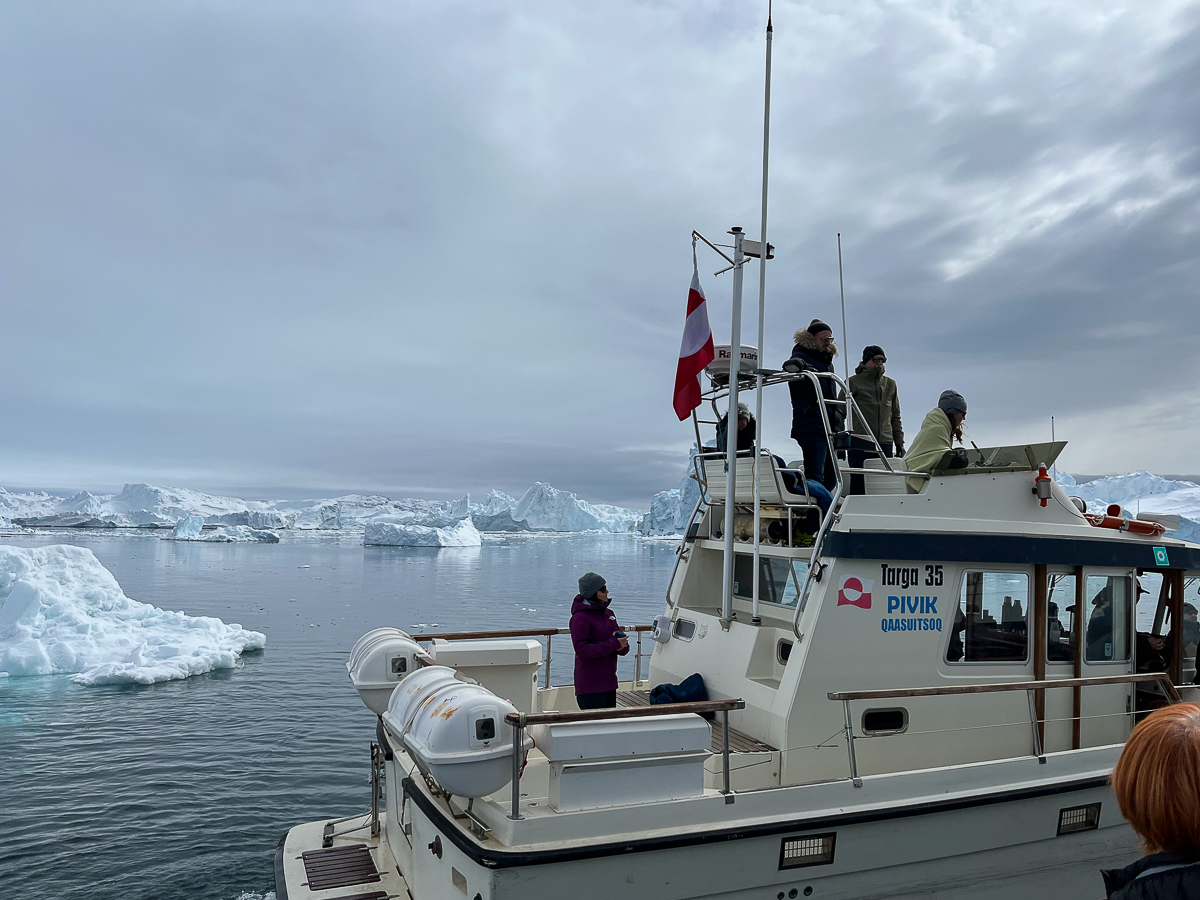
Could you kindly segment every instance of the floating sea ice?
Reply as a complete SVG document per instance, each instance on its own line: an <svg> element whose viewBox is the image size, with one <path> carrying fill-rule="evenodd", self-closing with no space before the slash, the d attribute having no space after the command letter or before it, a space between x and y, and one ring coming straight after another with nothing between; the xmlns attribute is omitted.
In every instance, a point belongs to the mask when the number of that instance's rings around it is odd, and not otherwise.
<svg viewBox="0 0 1200 900"><path fill-rule="evenodd" d="M218 669L235 667L241 652L265 648L265 635L210 617L197 617L162 609L127 598L110 572L87 549L62 545L28 549L0 545L0 674L14 676L70 674L81 684L124 683L149 683L184 678Z"/></svg>
<svg viewBox="0 0 1200 900"><path fill-rule="evenodd" d="M255 529L245 525L225 526L207 531L203 531L204 519L197 515L189 515L175 527L171 539L183 541L222 542L245 542L276 543L280 541L279 535L271 531Z"/></svg>
<svg viewBox="0 0 1200 900"><path fill-rule="evenodd" d="M407 546L418 547L479 547L482 543L480 534L470 519L463 519L451 527L441 528L428 526L377 522L368 524L365 529L364 544L369 545Z"/></svg>

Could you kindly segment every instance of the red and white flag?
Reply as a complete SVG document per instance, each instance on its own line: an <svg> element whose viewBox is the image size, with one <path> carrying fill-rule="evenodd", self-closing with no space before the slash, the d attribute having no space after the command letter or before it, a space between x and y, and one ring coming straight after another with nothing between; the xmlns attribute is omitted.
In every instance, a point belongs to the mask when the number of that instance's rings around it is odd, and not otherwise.
<svg viewBox="0 0 1200 900"><path fill-rule="evenodd" d="M684 421L701 403L701 388L699 375L715 357L713 338L707 314L706 299L698 278L698 271L694 256L694 270L688 296L687 315L679 356L674 392L674 409L679 419Z"/></svg>

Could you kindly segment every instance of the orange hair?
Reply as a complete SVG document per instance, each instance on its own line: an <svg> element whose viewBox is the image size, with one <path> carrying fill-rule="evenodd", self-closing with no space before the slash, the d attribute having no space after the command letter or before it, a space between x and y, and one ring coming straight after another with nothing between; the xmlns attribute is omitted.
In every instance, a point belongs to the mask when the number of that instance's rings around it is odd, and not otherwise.
<svg viewBox="0 0 1200 900"><path fill-rule="evenodd" d="M1112 788L1122 813L1143 840L1147 852L1183 852L1200 848L1200 704L1180 703L1154 711L1135 727L1112 774Z"/></svg>

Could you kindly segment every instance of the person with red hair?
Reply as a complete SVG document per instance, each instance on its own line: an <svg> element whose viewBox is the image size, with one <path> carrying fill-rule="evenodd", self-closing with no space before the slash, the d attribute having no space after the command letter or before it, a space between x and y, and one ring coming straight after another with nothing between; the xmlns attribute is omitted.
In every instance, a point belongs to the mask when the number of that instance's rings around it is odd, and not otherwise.
<svg viewBox="0 0 1200 900"><path fill-rule="evenodd" d="M1123 869L1102 871L1109 900L1180 900L1200 897L1200 704L1182 703L1155 710L1134 728L1110 779L1121 812L1141 838L1146 856Z"/></svg>

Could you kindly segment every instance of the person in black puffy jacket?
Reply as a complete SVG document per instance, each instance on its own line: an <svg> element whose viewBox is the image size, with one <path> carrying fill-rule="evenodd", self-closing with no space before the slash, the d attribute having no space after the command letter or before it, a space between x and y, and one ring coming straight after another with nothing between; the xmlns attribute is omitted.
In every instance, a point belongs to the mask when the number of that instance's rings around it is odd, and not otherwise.
<svg viewBox="0 0 1200 900"><path fill-rule="evenodd" d="M1200 704L1182 703L1156 710L1135 727L1114 770L1111 785L1122 813L1142 839L1147 856L1120 870L1101 870L1109 900L1193 900L1200 897L1200 718Z"/></svg>

